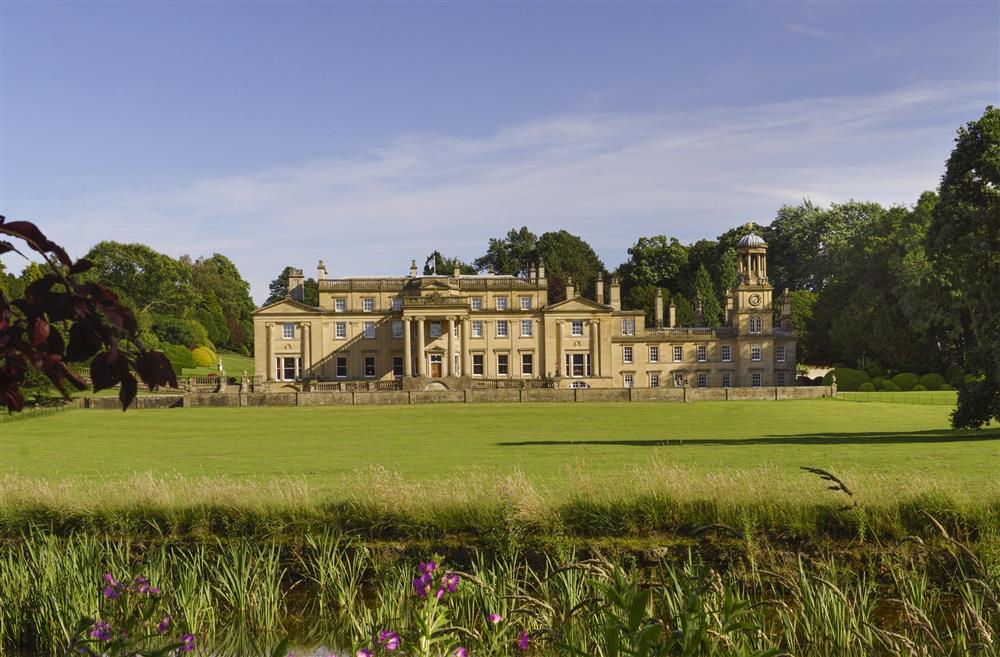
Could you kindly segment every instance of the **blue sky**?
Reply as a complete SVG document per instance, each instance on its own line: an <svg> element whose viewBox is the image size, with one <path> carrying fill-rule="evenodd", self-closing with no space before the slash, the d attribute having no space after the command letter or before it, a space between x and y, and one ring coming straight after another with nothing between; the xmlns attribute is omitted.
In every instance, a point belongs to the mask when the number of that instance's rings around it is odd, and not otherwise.
<svg viewBox="0 0 1000 657"><path fill-rule="evenodd" d="M662 3L383 3L3 2L0 14L0 211L11 219L32 219L78 256L98 240L142 241L173 255L223 253L234 259L261 301L268 281L288 263L311 270L322 257L333 275L399 273L434 249L470 260L482 253L488 238L525 223L537 232L564 227L592 242L609 269L621 262L637 236L663 233L693 242L750 219L768 223L779 206L808 197L821 203L858 199L910 204L938 182L957 127L1000 98L1000 2Z"/></svg>

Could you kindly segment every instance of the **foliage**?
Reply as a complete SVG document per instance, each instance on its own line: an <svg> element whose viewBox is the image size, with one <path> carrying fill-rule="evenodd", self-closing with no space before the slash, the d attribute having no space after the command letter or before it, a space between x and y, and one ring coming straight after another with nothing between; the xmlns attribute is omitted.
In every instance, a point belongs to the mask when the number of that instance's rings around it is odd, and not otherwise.
<svg viewBox="0 0 1000 657"><path fill-rule="evenodd" d="M675 321L677 326L694 326L695 320L694 306L688 299L679 293L676 293L670 301L675 304ZM665 315L670 311L665 309Z"/></svg>
<svg viewBox="0 0 1000 657"><path fill-rule="evenodd" d="M829 385L833 382L833 377L836 376L838 390L849 391L857 391L863 383L870 382L871 378L866 371L845 367L839 367L829 371L823 376L823 385Z"/></svg>
<svg viewBox="0 0 1000 657"><path fill-rule="evenodd" d="M140 312L148 311L171 314L182 314L185 309L189 308L192 297L191 270L188 264L162 254L143 244L135 243L125 244L112 241L103 241L93 246L85 257L95 265L86 275L87 280L99 282L116 292L124 304Z"/></svg>
<svg viewBox="0 0 1000 657"><path fill-rule="evenodd" d="M294 268L289 266L284 268L280 274L269 285L269 295L263 305L271 304L286 298L290 294L288 281L290 271ZM303 302L308 305L319 306L318 284L316 280L312 278L305 278L303 285Z"/></svg>
<svg viewBox="0 0 1000 657"><path fill-rule="evenodd" d="M423 269L423 275L427 276L436 272L437 275L452 275L455 267L458 266L460 274L467 275L472 275L477 273L476 268L461 261L458 257L446 258L439 251L435 250L425 259L425 263Z"/></svg>
<svg viewBox="0 0 1000 657"><path fill-rule="evenodd" d="M982 380L960 388L958 404L953 420L956 427L979 427L991 421L1000 421L1000 323L1000 299L996 293L1000 286L1000 109L988 106L981 118L960 128L939 189L940 199L933 210L933 216L927 235L927 249L933 261L944 271L955 295L961 300L972 337L964 361L967 368L982 376Z"/></svg>
<svg viewBox="0 0 1000 657"><path fill-rule="evenodd" d="M151 331L163 342L169 344L182 344L191 349L201 346L207 346L210 342L207 330L200 322L194 319L185 319L167 315L154 314L151 318L152 326Z"/></svg>
<svg viewBox="0 0 1000 657"><path fill-rule="evenodd" d="M201 299L195 314L199 323L205 328L208 339L213 345L229 345L230 336L229 329L224 312L213 290L207 290Z"/></svg>
<svg viewBox="0 0 1000 657"><path fill-rule="evenodd" d="M858 386L857 390L861 392L875 392L877 387L871 382L865 382Z"/></svg>
<svg viewBox="0 0 1000 657"><path fill-rule="evenodd" d="M191 351L188 347L182 345L172 344L167 344L162 348L165 354L170 363L175 374L180 375L185 368L195 368L197 364Z"/></svg>
<svg viewBox="0 0 1000 657"><path fill-rule="evenodd" d="M252 315L255 305L250 295L250 284L243 279L236 266L230 259L223 255L215 253L209 258L200 257L191 264L191 281L194 289L203 299L213 295L220 309L212 312L223 318L228 334L228 340L222 341L212 337L212 341L220 346L226 346L235 351L248 354L252 348ZM202 317L198 317L207 328L209 326ZM224 334L220 330L216 336L220 337Z"/></svg>
<svg viewBox="0 0 1000 657"><path fill-rule="evenodd" d="M951 391L956 389L949 383L945 383L940 386L939 390L942 391Z"/></svg>
<svg viewBox="0 0 1000 657"><path fill-rule="evenodd" d="M190 352L197 367L204 367L213 368L217 367L217 356L215 352L206 347L197 347Z"/></svg>
<svg viewBox="0 0 1000 657"><path fill-rule="evenodd" d="M604 266L591 246L582 239L564 230L554 232L546 232L539 237L537 244L538 257L544 262L549 283L549 302L554 303L565 299L565 288L567 281L571 277L581 295L588 298L593 298L597 278L605 272Z"/></svg>
<svg viewBox="0 0 1000 657"><path fill-rule="evenodd" d="M944 373L945 380L952 386L956 388L960 387L965 378L965 370L960 366L952 364L947 367Z"/></svg>
<svg viewBox="0 0 1000 657"><path fill-rule="evenodd" d="M919 383L920 377L913 373L904 372L894 375L891 380L904 392L912 390L915 385Z"/></svg>
<svg viewBox="0 0 1000 657"><path fill-rule="evenodd" d="M622 298L623 307L630 309L640 309L644 310L647 323L651 327L655 321L655 307L658 288L652 285L642 284L631 288ZM669 297L665 293L664 308L664 321L666 321L667 310L666 306L669 302Z"/></svg>
<svg viewBox="0 0 1000 657"><path fill-rule="evenodd" d="M927 387L922 384L918 383L916 384L915 384L911 390L915 392L926 391L928 390Z"/></svg>
<svg viewBox="0 0 1000 657"><path fill-rule="evenodd" d="M695 281L696 299L700 298L701 302L702 326L721 326L723 318L723 310L710 275L703 264L699 268Z"/></svg>
<svg viewBox="0 0 1000 657"><path fill-rule="evenodd" d="M538 237L525 226L518 229L510 229L504 238L491 238L486 253L474 261L474 267L479 271L491 271L498 274L522 276L527 276L532 265L537 263L538 254L537 249Z"/></svg>
<svg viewBox="0 0 1000 657"><path fill-rule="evenodd" d="M42 373L62 395L69 397L69 385L81 391L86 387L83 381L67 367L67 363L90 361L90 372L95 392L121 384L119 396L123 409L131 403L137 393L137 381L133 371L152 389L165 385L176 387L177 383L168 361L162 353L146 350L138 340L139 326L132 311L121 303L115 293L99 284L81 282L79 276L92 268L92 263L85 259L73 261L62 247L51 241L33 224L22 221L8 222L0 215L0 234L19 240L43 257L47 265L46 273L25 288L23 297L12 300L0 293L0 343L3 349L3 366L0 370L0 406L18 412L24 405L22 388L32 371ZM0 253L21 253L12 242L0 239ZM58 324L64 327L68 342L64 338Z"/></svg>
<svg viewBox="0 0 1000 657"><path fill-rule="evenodd" d="M945 377L936 373L928 373L920 377L919 382L927 390L933 391L940 390L942 385L945 383Z"/></svg>

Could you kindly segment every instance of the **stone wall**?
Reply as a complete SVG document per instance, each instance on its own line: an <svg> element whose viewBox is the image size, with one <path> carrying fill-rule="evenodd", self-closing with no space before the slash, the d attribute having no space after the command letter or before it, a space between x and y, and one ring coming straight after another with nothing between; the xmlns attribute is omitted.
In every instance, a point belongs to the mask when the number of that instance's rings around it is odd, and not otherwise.
<svg viewBox="0 0 1000 657"><path fill-rule="evenodd" d="M193 393L178 395L138 395L131 408L214 407L271 406L399 405L445 403L590 402L637 402L660 401L684 402L739 400L788 400L833 397L831 386L804 386L799 387L733 388L539 389L483 389L416 391L348 392ZM73 401L81 407L95 409L121 409L117 396L91 397Z"/></svg>

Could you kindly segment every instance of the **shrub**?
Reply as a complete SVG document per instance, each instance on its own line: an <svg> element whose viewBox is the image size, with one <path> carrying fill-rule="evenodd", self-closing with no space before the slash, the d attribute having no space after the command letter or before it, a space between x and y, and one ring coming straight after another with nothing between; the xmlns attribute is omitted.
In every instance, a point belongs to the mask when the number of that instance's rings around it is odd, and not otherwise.
<svg viewBox="0 0 1000 657"><path fill-rule="evenodd" d="M164 315L153 315L152 324L152 330L163 343L172 344L182 344L192 349L209 343L208 334L204 326L195 319L185 319Z"/></svg>
<svg viewBox="0 0 1000 657"><path fill-rule="evenodd" d="M920 377L913 373L899 373L892 377L892 381L903 391L908 391L912 390L914 386L918 384Z"/></svg>
<svg viewBox="0 0 1000 657"><path fill-rule="evenodd" d="M198 367L203 367L214 368L217 364L217 356L212 350L206 347L197 347L191 351L193 359Z"/></svg>
<svg viewBox="0 0 1000 657"><path fill-rule="evenodd" d="M945 377L936 373L929 373L920 377L919 384L924 386L926 390L933 391L940 390L941 386L945 383Z"/></svg>
<svg viewBox="0 0 1000 657"><path fill-rule="evenodd" d="M955 389L953 386L947 383L945 383L940 386L939 390L944 391L951 391Z"/></svg>
<svg viewBox="0 0 1000 657"><path fill-rule="evenodd" d="M888 392L900 392L901 390L899 386L895 384L892 380L886 380L885 384L881 389L881 391Z"/></svg>
<svg viewBox="0 0 1000 657"><path fill-rule="evenodd" d="M834 372L836 375L838 389L842 391L857 391L862 383L870 382L870 376L864 371L851 368L839 367L825 374L823 381L824 385L830 385Z"/></svg>
<svg viewBox="0 0 1000 657"><path fill-rule="evenodd" d="M885 385L888 381L888 379L881 377L874 377L871 382L875 389L880 391L883 390Z"/></svg>
<svg viewBox="0 0 1000 657"><path fill-rule="evenodd" d="M196 362L190 350L183 345L169 344L163 346L163 350L175 373L179 376L184 368L192 368L196 367Z"/></svg>
<svg viewBox="0 0 1000 657"><path fill-rule="evenodd" d="M858 387L858 391L865 392L875 392L877 387L871 382L864 382Z"/></svg>
<svg viewBox="0 0 1000 657"><path fill-rule="evenodd" d="M912 391L927 391L928 389L927 387L922 384L918 383L913 386Z"/></svg>

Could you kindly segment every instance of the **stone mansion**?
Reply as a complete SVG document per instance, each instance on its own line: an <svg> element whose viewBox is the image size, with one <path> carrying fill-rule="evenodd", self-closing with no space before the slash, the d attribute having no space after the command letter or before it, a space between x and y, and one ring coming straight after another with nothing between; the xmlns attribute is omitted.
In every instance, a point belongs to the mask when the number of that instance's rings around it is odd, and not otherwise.
<svg viewBox="0 0 1000 657"><path fill-rule="evenodd" d="M322 260L318 266L318 307L303 303L303 271L291 270L287 298L257 309L254 314L255 378L271 389L413 390L500 387L614 388L631 387L757 387L795 384L796 336L791 329L788 297L782 298L781 326L773 326L772 288L767 279L766 244L757 235L747 235L737 244L738 281L726 298L724 327L676 326L673 304L664 310L662 291L656 299L655 325L648 327L643 310L622 309L619 280L597 280L595 299L581 298L570 280L563 301L550 304L544 262L533 268L526 278L503 275L419 275L413 262L408 276L329 278ZM696 300L696 316L700 317L700 301Z"/></svg>

